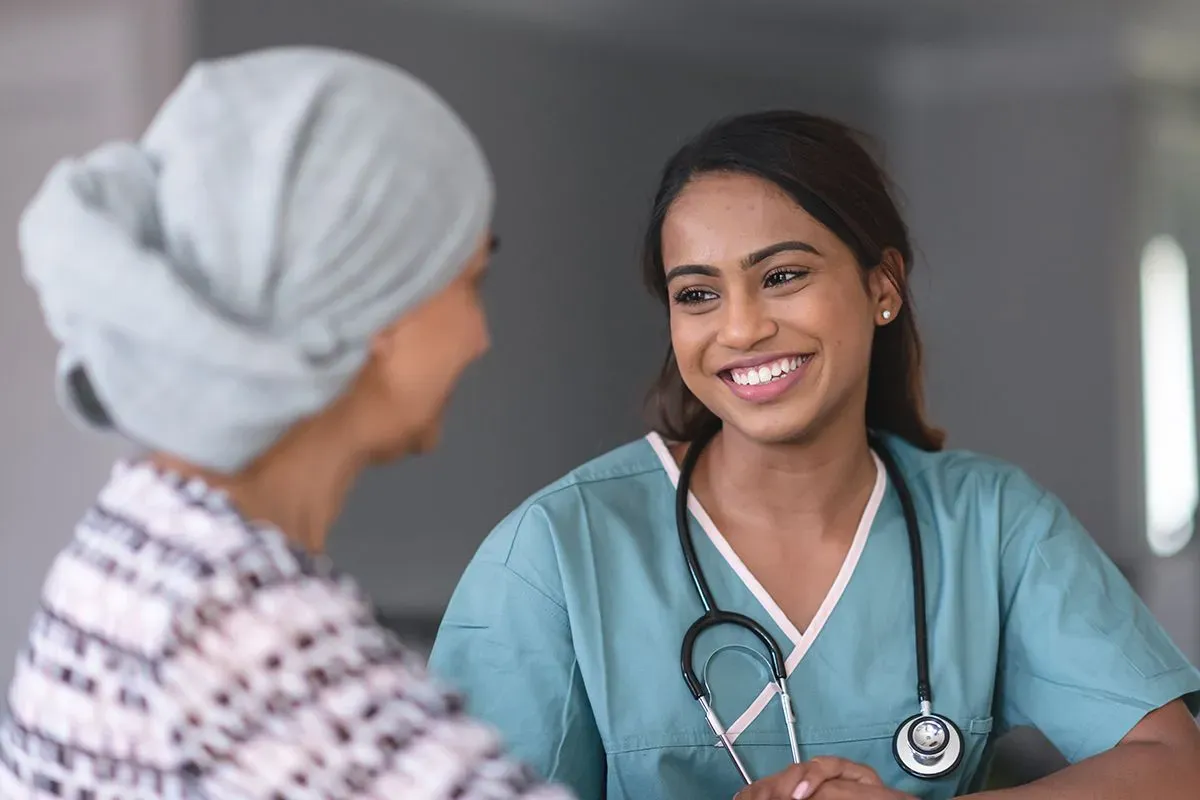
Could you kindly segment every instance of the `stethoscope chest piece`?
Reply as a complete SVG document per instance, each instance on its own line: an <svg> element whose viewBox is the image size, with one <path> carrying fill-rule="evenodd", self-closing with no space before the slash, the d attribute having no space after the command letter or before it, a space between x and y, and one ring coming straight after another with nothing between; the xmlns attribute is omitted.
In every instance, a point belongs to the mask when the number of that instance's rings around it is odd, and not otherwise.
<svg viewBox="0 0 1200 800"><path fill-rule="evenodd" d="M958 767L963 755L963 741L961 732L951 720L936 714L921 713L904 721L896 732L893 749L897 761L904 770L914 777L928 780L942 777L951 773Z"/></svg>

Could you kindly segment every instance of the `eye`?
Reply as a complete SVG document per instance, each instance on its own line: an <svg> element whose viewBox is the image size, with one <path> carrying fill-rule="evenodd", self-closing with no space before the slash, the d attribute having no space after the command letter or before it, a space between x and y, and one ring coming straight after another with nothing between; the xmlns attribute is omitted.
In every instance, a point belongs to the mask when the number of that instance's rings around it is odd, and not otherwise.
<svg viewBox="0 0 1200 800"><path fill-rule="evenodd" d="M672 296L675 303L681 305L697 305L711 301L717 298L716 294L709 290L696 287L690 287L678 291Z"/></svg>
<svg viewBox="0 0 1200 800"><path fill-rule="evenodd" d="M802 279L808 275L809 271L804 269L790 268L784 268L773 271L764 277L764 287L771 288Z"/></svg>

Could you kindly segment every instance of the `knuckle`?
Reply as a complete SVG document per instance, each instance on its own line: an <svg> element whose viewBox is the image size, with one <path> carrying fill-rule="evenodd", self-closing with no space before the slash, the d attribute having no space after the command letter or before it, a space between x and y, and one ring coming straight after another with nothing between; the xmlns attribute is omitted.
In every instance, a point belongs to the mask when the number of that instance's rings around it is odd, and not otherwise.
<svg viewBox="0 0 1200 800"><path fill-rule="evenodd" d="M834 756L817 756L808 763L814 766L824 774L836 774L842 772L845 764L842 759Z"/></svg>

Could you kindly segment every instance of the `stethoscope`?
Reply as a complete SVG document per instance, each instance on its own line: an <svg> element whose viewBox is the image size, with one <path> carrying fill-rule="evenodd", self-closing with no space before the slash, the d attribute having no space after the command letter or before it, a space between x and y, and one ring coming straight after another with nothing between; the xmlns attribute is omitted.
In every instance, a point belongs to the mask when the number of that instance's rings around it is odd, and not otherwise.
<svg viewBox="0 0 1200 800"><path fill-rule="evenodd" d="M727 730L713 708L711 690L698 676L693 666L693 651L698 638L705 630L722 625L733 625L748 631L765 647L766 655L752 651L767 664L782 707L793 763L800 764L795 715L786 681L785 656L776 639L759 623L744 615L722 610L717 606L699 563L690 531L688 501L691 475L702 451L720 427L714 426L690 444L683 461L676 489L676 519L681 549L705 613L688 628L683 638L681 662L683 677L695 700L699 703L710 726L748 786L753 780L734 747ZM901 768L916 778L934 780L950 774L958 767L963 755L962 734L956 724L948 718L934 713L928 663L928 639L926 623L924 565L916 514L911 495L899 469L883 442L872 434L870 441L900 499L910 547L915 611L915 640L919 712L900 723L893 740L893 753Z"/></svg>

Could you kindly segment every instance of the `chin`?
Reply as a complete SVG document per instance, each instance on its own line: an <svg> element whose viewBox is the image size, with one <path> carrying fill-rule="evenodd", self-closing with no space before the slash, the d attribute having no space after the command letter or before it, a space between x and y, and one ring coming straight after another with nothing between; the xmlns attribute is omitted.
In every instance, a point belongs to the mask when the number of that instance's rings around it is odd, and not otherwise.
<svg viewBox="0 0 1200 800"><path fill-rule="evenodd" d="M419 433L411 442L410 451L414 454L427 454L437 449L441 442L441 426L440 422L431 425Z"/></svg>
<svg viewBox="0 0 1200 800"><path fill-rule="evenodd" d="M813 425L797 424L796 419L780 420L751 420L735 418L725 418L725 425L735 430L743 437L758 444L767 445L796 444L810 439L813 435Z"/></svg>
<svg viewBox="0 0 1200 800"><path fill-rule="evenodd" d="M718 413L726 427L734 429L743 437L755 443L765 445L794 444L810 440L821 426L818 422L819 416L809 404L793 402L778 406L765 406L746 408L747 404L732 408L727 404Z"/></svg>
<svg viewBox="0 0 1200 800"><path fill-rule="evenodd" d="M369 462L371 466L386 466L401 460L411 453L411 449L398 446L391 447L379 447L372 451L370 457Z"/></svg>
<svg viewBox="0 0 1200 800"><path fill-rule="evenodd" d="M426 454L436 449L440 440L440 433L436 431L432 433L424 433L416 437L404 437L404 439L379 444L371 451L370 462L372 466L383 466L394 463L410 456Z"/></svg>

